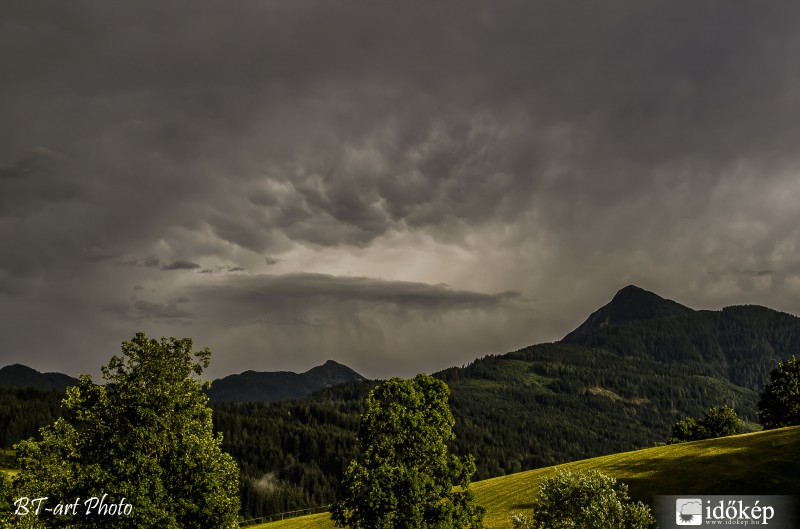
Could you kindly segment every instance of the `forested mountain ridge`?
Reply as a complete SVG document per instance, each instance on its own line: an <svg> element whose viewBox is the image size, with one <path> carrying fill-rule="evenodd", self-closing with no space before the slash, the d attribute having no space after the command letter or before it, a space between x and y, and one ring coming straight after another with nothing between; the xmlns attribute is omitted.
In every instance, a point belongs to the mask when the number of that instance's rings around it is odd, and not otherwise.
<svg viewBox="0 0 800 529"><path fill-rule="evenodd" d="M704 374L725 379L739 386L754 390L760 389L777 363L800 351L800 317L756 305L732 306L717 311L693 310L633 286L629 286L619 292L609 304L592 314L586 322L565 337L561 342L608 350L622 356L638 356L652 359L658 362L702 365Z"/></svg>
<svg viewBox="0 0 800 529"><path fill-rule="evenodd" d="M207 393L212 401L219 402L223 401L246 402L262 401L271 402L291 398L299 398L322 389L347 382L366 380L362 376L350 368L332 360L328 361L301 374L286 371L272 372L258 372L249 370L239 374L230 375L213 381L210 389Z"/></svg>

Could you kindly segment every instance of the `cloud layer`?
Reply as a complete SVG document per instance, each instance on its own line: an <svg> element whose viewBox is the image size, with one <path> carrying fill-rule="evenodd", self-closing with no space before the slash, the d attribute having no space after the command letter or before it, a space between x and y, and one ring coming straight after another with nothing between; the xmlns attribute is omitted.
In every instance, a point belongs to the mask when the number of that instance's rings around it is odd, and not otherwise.
<svg viewBox="0 0 800 529"><path fill-rule="evenodd" d="M215 374L249 369L306 369L331 357L373 376L407 375L562 336L621 287L632 282L701 309L753 302L800 314L798 134L798 6L717 1L700 3L621 1L610 7L591 2L406 2L395 5L343 1L214 2L201 0L188 7L167 1L117 5L93 1L29 3L4 2L0 30L4 82L0 84L0 275L0 358L68 372L93 371L139 329L152 334L189 335L215 350Z"/></svg>

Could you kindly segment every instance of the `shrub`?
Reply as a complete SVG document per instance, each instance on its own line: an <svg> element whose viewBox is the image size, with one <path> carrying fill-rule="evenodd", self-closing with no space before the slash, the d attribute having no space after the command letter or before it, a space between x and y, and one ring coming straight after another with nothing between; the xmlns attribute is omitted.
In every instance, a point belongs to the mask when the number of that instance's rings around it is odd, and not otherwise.
<svg viewBox="0 0 800 529"><path fill-rule="evenodd" d="M561 471L556 476L544 479L541 484L541 491L534 503L534 512L532 518L518 513L511 517L515 529L643 529L653 527L655 520L651 515L649 507L640 502L630 503L626 485L619 482L614 478L593 470L586 473L573 473L569 471Z"/></svg>

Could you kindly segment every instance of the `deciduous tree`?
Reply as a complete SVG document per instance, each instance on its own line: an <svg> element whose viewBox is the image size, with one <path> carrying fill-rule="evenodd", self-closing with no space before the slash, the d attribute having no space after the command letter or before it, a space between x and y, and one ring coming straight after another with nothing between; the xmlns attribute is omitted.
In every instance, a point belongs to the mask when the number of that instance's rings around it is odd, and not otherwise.
<svg viewBox="0 0 800 529"><path fill-rule="evenodd" d="M361 419L358 440L361 453L360 458L349 465L343 481L343 500L334 505L332 518L337 526L355 529L406 529L429 528L444 529L481 528L484 510L474 503L474 495L469 486L475 467L473 457L460 458L448 453L447 442L454 438L452 431L454 421L448 404L449 388L441 381L421 373L412 380L392 379L373 389L368 397L366 410Z"/></svg>
<svg viewBox="0 0 800 529"><path fill-rule="evenodd" d="M76 527L185 529L229 528L237 525L238 506L238 469L232 458L220 450L221 438L213 434L211 410L202 391L204 384L197 378L208 365L211 352L207 349L192 353L192 339L149 339L139 332L131 341L122 343L122 356L114 356L102 370L105 385L97 385L85 374L76 386L67 389L63 417L41 430L41 439L24 441L17 446L21 472L14 482L16 497L47 497L47 507L53 508L60 503L78 503L72 514L58 515L42 512L36 519L46 527ZM131 506L129 514L110 514L110 507L102 514L99 504L87 515L90 498L105 496L105 505L124 503Z"/></svg>
<svg viewBox="0 0 800 529"><path fill-rule="evenodd" d="M759 420L766 430L787 426L800 425L800 359L792 355L792 358L780 364L770 375L770 381L765 387L758 404L759 410Z"/></svg>
<svg viewBox="0 0 800 529"><path fill-rule="evenodd" d="M698 420L688 417L676 423L672 428L672 438L667 442L672 443L709 439L733 435L742 432L742 423L733 409L727 406L711 407L704 417Z"/></svg>

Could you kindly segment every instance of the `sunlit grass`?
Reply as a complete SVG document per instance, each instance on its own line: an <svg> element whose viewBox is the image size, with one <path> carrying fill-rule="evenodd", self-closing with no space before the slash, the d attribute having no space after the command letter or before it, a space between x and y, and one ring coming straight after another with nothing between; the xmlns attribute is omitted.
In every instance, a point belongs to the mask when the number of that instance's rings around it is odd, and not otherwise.
<svg viewBox="0 0 800 529"><path fill-rule="evenodd" d="M290 519L252 526L248 526L248 529L259 529L263 528L276 529L333 529L334 525L330 519L330 513L319 513Z"/></svg>

